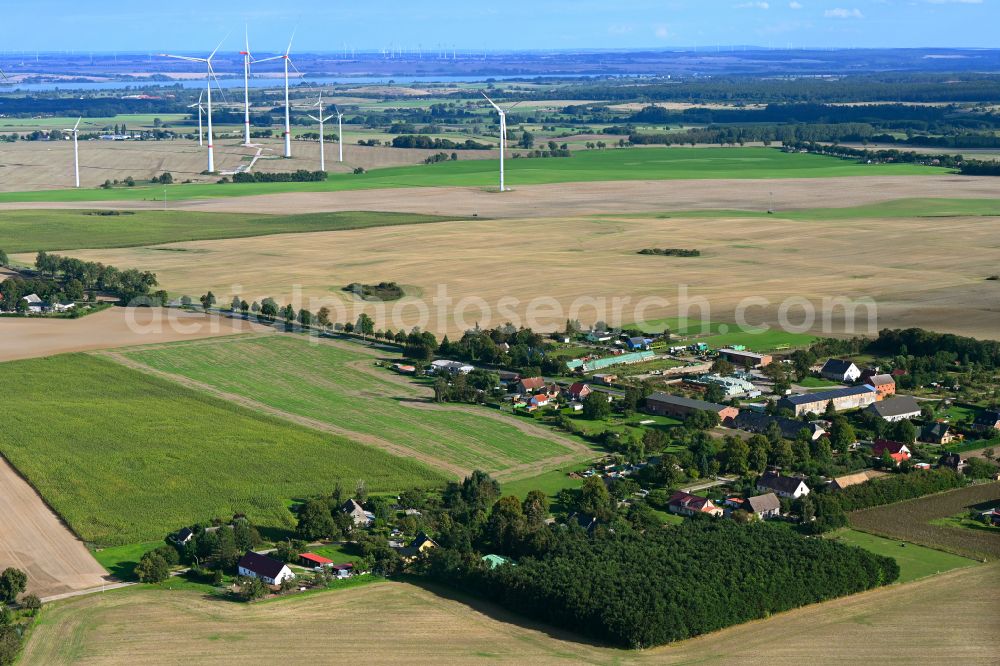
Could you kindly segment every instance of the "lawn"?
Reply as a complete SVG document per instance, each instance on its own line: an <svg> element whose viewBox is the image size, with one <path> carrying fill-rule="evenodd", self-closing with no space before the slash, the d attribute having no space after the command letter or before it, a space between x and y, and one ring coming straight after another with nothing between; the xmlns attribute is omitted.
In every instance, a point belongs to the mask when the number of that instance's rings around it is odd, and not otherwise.
<svg viewBox="0 0 1000 666"><path fill-rule="evenodd" d="M548 471L538 475L501 484L501 491L504 496L513 495L522 499L532 490L540 490L552 499L564 488L579 488L583 482L583 478L572 478L567 475L571 472L579 472L587 467L582 464L575 464L555 470Z"/></svg>
<svg viewBox="0 0 1000 666"><path fill-rule="evenodd" d="M289 215L244 215L240 214L145 210L124 212L113 215L99 215L96 211L74 210L23 210L4 212L0 217L0 248L9 253L96 248L131 247L185 241L247 237L287 233L327 231L437 222L455 218L403 213L361 212L341 212Z"/></svg>
<svg viewBox="0 0 1000 666"><path fill-rule="evenodd" d="M220 390L244 396L284 412L330 424L363 438L375 438L412 452L416 458L448 465L445 469L481 469L494 472L525 463L541 463L547 458L572 452L560 443L522 432L515 421L506 417L495 419L484 408L435 406L427 398L426 389L405 381L399 381L387 370L374 367L375 358L360 351L290 336L267 336L252 338L231 338L211 344L178 344L124 353L130 358L157 369L195 379Z"/></svg>
<svg viewBox="0 0 1000 666"><path fill-rule="evenodd" d="M808 376L796 383L799 385L806 388L820 388L824 389L828 388L841 387L843 384L820 378Z"/></svg>
<svg viewBox="0 0 1000 666"><path fill-rule="evenodd" d="M782 152L777 149L752 147L726 148L643 148L577 152L571 158L513 159L507 161L507 179L509 186L574 182L640 180L817 178L845 176L945 174L947 169L904 164L866 165L827 156ZM498 168L495 160L459 160L435 164L374 169L364 174L332 174L325 182L226 184L179 184L168 187L168 199L175 201L182 199L240 196L281 192L306 192L409 187L439 187L444 186L497 187ZM136 200L161 197L162 187L138 187L109 191L90 189L0 193L0 202Z"/></svg>
<svg viewBox="0 0 1000 666"><path fill-rule="evenodd" d="M806 333L792 333L773 327L766 330L738 330L735 324L707 321L677 317L667 317L637 324L644 331L650 333L659 333L669 329L671 336L671 344L677 346L698 342L704 343L715 349L729 347L735 345L744 345L753 351L766 352L782 349L805 347L816 341L817 337Z"/></svg>
<svg viewBox="0 0 1000 666"><path fill-rule="evenodd" d="M351 489L362 478L372 492L442 484L445 478L418 462L391 456L384 451L267 416L96 357L77 354L0 364L0 385L6 386L4 437L0 438L0 452L18 469L84 541L104 547L156 540L182 526L243 512L256 524L274 531L295 526L286 504L290 499L327 492L338 482ZM135 552L102 554L110 565L134 556Z"/></svg>
<svg viewBox="0 0 1000 666"><path fill-rule="evenodd" d="M102 566L117 579L123 581L136 580L134 570L143 554L166 544L162 539L158 541L150 541L109 547L97 550L93 552L94 557L98 562Z"/></svg>
<svg viewBox="0 0 1000 666"><path fill-rule="evenodd" d="M829 534L830 538L845 544L860 547L873 553L890 557L896 560L900 567L900 584L959 568L971 566L977 564L974 560L949 553L913 544L881 537L847 528Z"/></svg>

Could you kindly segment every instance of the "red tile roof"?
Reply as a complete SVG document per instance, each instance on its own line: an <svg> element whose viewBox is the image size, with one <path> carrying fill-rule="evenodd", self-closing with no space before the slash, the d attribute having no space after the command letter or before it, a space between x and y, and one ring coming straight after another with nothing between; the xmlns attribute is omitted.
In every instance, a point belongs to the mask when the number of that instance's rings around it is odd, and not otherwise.
<svg viewBox="0 0 1000 666"><path fill-rule="evenodd" d="M320 565L332 564L334 562L331 560L323 557L312 553L302 553L299 558L310 561Z"/></svg>

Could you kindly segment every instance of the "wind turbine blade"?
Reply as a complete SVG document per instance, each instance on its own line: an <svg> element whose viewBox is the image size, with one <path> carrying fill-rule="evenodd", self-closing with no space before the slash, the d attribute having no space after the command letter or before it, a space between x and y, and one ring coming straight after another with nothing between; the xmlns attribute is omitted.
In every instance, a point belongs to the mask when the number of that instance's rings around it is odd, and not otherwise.
<svg viewBox="0 0 1000 666"><path fill-rule="evenodd" d="M184 56L165 54L157 54L161 57L164 57L178 59L187 61L198 62L207 62L207 59Z"/></svg>
<svg viewBox="0 0 1000 666"><path fill-rule="evenodd" d="M328 116L325 118L323 120L324 123L337 116L335 115L337 114L330 114L332 115Z"/></svg>
<svg viewBox="0 0 1000 666"><path fill-rule="evenodd" d="M289 42L288 46L284 55L287 57L290 53L290 52L295 35L295 31L293 29L293 32Z"/></svg>
<svg viewBox="0 0 1000 666"><path fill-rule="evenodd" d="M245 23L245 51L248 56L250 56L250 52L248 34L248 27Z"/></svg>
<svg viewBox="0 0 1000 666"><path fill-rule="evenodd" d="M510 106L506 109L508 112L520 104L523 100L521 100L514 103L514 104Z"/></svg>
<svg viewBox="0 0 1000 666"><path fill-rule="evenodd" d="M73 129L74 133L78 128L82 119L82 117L79 117Z"/></svg>
<svg viewBox="0 0 1000 666"><path fill-rule="evenodd" d="M312 114L307 114L307 117L318 122L325 122L325 121L311 115Z"/></svg>
<svg viewBox="0 0 1000 666"><path fill-rule="evenodd" d="M484 93L481 93L486 100L499 112L502 112L502 110L497 104L493 102L493 100Z"/></svg>
<svg viewBox="0 0 1000 666"><path fill-rule="evenodd" d="M2 77L4 81L9 81L8 77L7 76L3 71L4 70L0 70L0 77Z"/></svg>
<svg viewBox="0 0 1000 666"><path fill-rule="evenodd" d="M297 67L291 59L292 58L287 58L287 60L289 64L295 71L296 72L301 75L304 76L304 74Z"/></svg>
<svg viewBox="0 0 1000 666"><path fill-rule="evenodd" d="M222 45L228 38L231 33L228 33L213 51L209 56L207 59L209 62L213 58Z"/></svg>
<svg viewBox="0 0 1000 666"><path fill-rule="evenodd" d="M267 58L257 60L256 58L254 61L256 63L261 63L275 60L282 59L286 56L283 55L277 55L279 56L275 56Z"/></svg>
<svg viewBox="0 0 1000 666"><path fill-rule="evenodd" d="M223 99L223 104L229 104L225 94L224 90L221 85L211 65L211 63L209 63L208 67L211 78L215 80L217 89L219 90L219 92ZM211 83L208 84L211 85Z"/></svg>
<svg viewBox="0 0 1000 666"><path fill-rule="evenodd" d="M204 90L201 90L199 94L198 103L199 107L201 105L204 93Z"/></svg>

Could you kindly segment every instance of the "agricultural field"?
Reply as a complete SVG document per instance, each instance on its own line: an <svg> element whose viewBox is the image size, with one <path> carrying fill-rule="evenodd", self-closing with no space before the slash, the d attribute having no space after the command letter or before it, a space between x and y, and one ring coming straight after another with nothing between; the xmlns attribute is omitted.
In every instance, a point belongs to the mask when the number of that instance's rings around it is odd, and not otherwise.
<svg viewBox="0 0 1000 666"><path fill-rule="evenodd" d="M842 331L848 315L844 307L823 308L823 298L875 299L877 320L868 332L868 308L857 308L856 332L875 334L880 328L911 326L988 338L1000 331L1000 315L988 305L996 299L997 282L984 279L995 272L995 218L981 215L953 217L944 225L938 217L861 217L801 222L776 215L750 219L737 215L616 218L557 214L550 217L468 221L209 241L194 241L154 247L77 251L73 256L123 267L138 267L155 272L169 293L199 295L210 289L224 302L230 300L234 283L248 301L269 295L288 303L297 284L304 305L315 312L321 305L347 308L344 317L354 321L362 306L375 319L377 328L422 326L439 334L459 334L477 322L482 326L501 325L513 316L499 313L500 298L514 295L519 302L507 309L525 324L530 301L538 295L555 299L560 308L536 308L532 328L545 331L563 327L566 317L580 319L585 326L601 319L612 325L647 320L651 328L681 314L681 288L686 286L692 319L703 310L697 303L706 302L712 327L704 341L711 345L744 344L755 350L801 346L817 335ZM450 316L421 322L414 301L405 298L380 313L374 305L353 303L339 290L353 281L368 284L389 280L409 286L428 303L442 285L456 304L462 298L485 299L489 313L471 301L463 320ZM813 331L783 331L777 325L780 303L790 297L804 298L817 306ZM748 307L745 318L751 326L768 323L771 329L757 334L721 328L750 294L767 299L768 305ZM652 246L700 249L702 256L691 258L640 256L637 251ZM544 284L526 288L524 276L533 274L541 264L547 272ZM802 312L797 306L788 317L794 325L802 323ZM615 321L614 299L629 298ZM896 260L885 262L885 247L891 243ZM31 262L33 254L13 255L16 261ZM668 321L673 332L692 330L690 321L680 329ZM430 189L417 202L441 196ZM510 234L511 227L529 229L530 233Z"/></svg>
<svg viewBox="0 0 1000 666"><path fill-rule="evenodd" d="M65 353L134 345L197 339L251 332L262 332L269 329L245 321L176 310L113 307L79 319L0 317L0 361L42 357Z"/></svg>
<svg viewBox="0 0 1000 666"><path fill-rule="evenodd" d="M944 175L947 171L940 168L901 164L865 165L826 156L782 152L771 148L643 148L577 152L572 158L512 159L507 162L508 177L513 186L576 182L650 180L823 178L859 176L921 176ZM205 197L226 197L285 192L314 192L417 187L497 187L497 162L489 159L461 159L430 165L372 168L367 174L332 173L326 182L212 185L180 184L169 187L167 194L169 200ZM11 192L14 187L29 188L57 183L54 169L44 181L21 182L28 175L2 179L8 184L8 193L0 195L0 202L141 200L162 197L161 187L138 187L108 191L94 189ZM90 184L102 183L107 175L95 179L88 169L101 170L101 164L115 158L111 148L102 148L103 153L86 156L86 145L81 152L81 164ZM222 142L220 171L234 168L251 149L241 147L235 142ZM186 169L173 169L165 161L149 174L170 170L188 178L201 172L193 160ZM43 163L61 164L48 150L41 159L29 154L7 158L25 161L36 159ZM317 161L308 166L282 161L285 167L275 170L315 169L318 162L318 147L316 143ZM180 142L160 142L166 144L160 151L166 154L181 150ZM185 154L204 156L195 144L183 148ZM266 161L255 168L259 171L270 170ZM272 142L267 149L274 153L277 146Z"/></svg>
<svg viewBox="0 0 1000 666"><path fill-rule="evenodd" d="M843 544L856 546L877 554L895 559L901 568L898 583L905 583L964 567L974 566L978 563L971 559L950 553L905 542L880 537L875 535L844 528L826 536Z"/></svg>
<svg viewBox="0 0 1000 666"><path fill-rule="evenodd" d="M935 524L936 520L949 517L975 506L1000 500L1000 483L995 482L967 487L899 503L857 511L849 514L850 525L858 530L893 539L897 539L973 558L995 560L1000 558L1000 535L987 531Z"/></svg>
<svg viewBox="0 0 1000 666"><path fill-rule="evenodd" d="M204 213L195 211L149 210L120 211L72 210L22 210L4 212L0 220L0 248L9 253L118 247L129 247L185 241L260 236L286 233L359 229L388 225L420 224L449 220L453 218L413 214L358 211L291 215L244 215L233 213Z"/></svg>
<svg viewBox="0 0 1000 666"><path fill-rule="evenodd" d="M119 355L132 362L195 384L227 397L249 400L285 414L328 427L346 436L423 463L455 478L479 468L503 479L537 473L547 467L593 457L593 451L579 441L481 407L433 404L429 389L374 365L378 357L397 362L401 357L387 352L371 353L360 345L311 340L296 336L279 335L249 338L231 338L216 344L171 345L124 351Z"/></svg>
<svg viewBox="0 0 1000 666"><path fill-rule="evenodd" d="M905 585L897 585L809 606L664 647L641 651L615 650L579 640L577 636L518 617L490 603L440 588L425 589L407 583L389 582L248 606L216 600L197 591L171 590L142 586L48 604L30 635L22 659L26 663L176 664L178 644L203 660L242 663L249 661L308 662L333 654L344 660L389 663L412 661L415 654L432 663L548 664L553 663L799 664L825 654L845 663L877 662L889 653L902 662L991 663L995 654L995 601L1000 592L1000 577L994 565L965 568ZM371 628L376 627L392 640L371 641Z"/></svg>
<svg viewBox="0 0 1000 666"><path fill-rule="evenodd" d="M391 491L414 486L438 486L445 477L416 461L394 457L373 447L274 418L94 356L78 354L0 364L0 385L17 388L6 396L7 419L0 451L83 540L104 547L158 539L180 526L241 512L271 533L295 526L287 507L289 500L330 491L337 482L351 488L362 479L371 491Z"/></svg>

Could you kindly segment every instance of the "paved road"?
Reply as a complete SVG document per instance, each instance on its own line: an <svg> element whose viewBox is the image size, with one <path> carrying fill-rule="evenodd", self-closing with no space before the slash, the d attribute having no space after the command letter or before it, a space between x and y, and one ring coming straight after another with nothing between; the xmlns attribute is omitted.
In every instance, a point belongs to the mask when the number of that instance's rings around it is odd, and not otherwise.
<svg viewBox="0 0 1000 666"><path fill-rule="evenodd" d="M721 477L717 477L715 480L705 481L682 489L683 492L692 493L716 486L727 484L734 483L736 479Z"/></svg>

